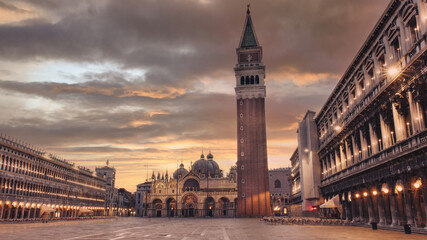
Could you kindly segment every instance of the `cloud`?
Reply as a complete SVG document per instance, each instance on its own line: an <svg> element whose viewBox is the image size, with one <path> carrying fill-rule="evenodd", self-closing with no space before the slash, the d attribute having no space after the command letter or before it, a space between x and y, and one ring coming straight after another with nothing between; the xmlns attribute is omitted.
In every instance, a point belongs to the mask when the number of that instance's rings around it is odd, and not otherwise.
<svg viewBox="0 0 427 240"><path fill-rule="evenodd" d="M236 118L233 68L236 63L235 49L240 38L247 4L237 1L217 0L213 1L185 0L153 1L122 0L80 1L31 0L10 4L0 0L0 11L14 12L0 22L0 57L2 78L0 85L1 131L45 148L80 164L92 167L103 165L108 158L117 167L117 185L132 189L146 177L146 164L156 171L173 170L177 161L183 160L187 166L198 158L202 149L210 148L223 169L227 171L236 160ZM296 146L296 124L308 109L316 111L321 107L387 5L388 0L361 1L325 0L283 1L265 0L252 2L251 12L258 38L263 48L264 62L267 67L267 89L266 110L268 145L270 167L288 166L288 160Z"/></svg>

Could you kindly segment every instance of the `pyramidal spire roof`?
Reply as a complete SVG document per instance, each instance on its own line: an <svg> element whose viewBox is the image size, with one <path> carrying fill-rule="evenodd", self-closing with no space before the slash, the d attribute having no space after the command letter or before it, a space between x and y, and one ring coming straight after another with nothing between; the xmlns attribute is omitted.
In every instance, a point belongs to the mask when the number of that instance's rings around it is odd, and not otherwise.
<svg viewBox="0 0 427 240"><path fill-rule="evenodd" d="M240 45L239 45L241 48L246 47L253 47L258 46L258 44L252 21L250 13L250 5L248 5L246 18L244 30L241 38Z"/></svg>

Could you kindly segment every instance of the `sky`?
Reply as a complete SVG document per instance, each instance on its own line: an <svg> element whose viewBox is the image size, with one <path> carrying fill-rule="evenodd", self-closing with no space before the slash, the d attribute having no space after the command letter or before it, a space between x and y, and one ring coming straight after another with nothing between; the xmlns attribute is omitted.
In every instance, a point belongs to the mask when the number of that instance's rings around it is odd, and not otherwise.
<svg viewBox="0 0 427 240"><path fill-rule="evenodd" d="M0 0L0 132L37 146L77 164L93 169L105 165L106 160L117 169L116 186L132 191L154 171L172 173L181 160L187 168L202 154L210 151L225 173L237 161L235 77L233 69L237 61L236 51L245 20L247 0L89 0L85 1L35 0ZM297 146L297 132L298 122L308 110L319 111L386 8L390 0L251 0L251 14L258 40L263 49L267 88L266 109L267 138L269 169L290 166L289 159Z"/></svg>

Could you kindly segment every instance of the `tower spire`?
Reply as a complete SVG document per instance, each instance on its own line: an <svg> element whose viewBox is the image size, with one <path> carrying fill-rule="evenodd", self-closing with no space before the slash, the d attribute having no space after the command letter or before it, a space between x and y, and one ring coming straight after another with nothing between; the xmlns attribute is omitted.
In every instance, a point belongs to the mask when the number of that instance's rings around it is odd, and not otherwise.
<svg viewBox="0 0 427 240"><path fill-rule="evenodd" d="M254 29L250 13L250 4L248 4L247 7L245 23L239 47L242 48L250 47L254 47L259 46Z"/></svg>

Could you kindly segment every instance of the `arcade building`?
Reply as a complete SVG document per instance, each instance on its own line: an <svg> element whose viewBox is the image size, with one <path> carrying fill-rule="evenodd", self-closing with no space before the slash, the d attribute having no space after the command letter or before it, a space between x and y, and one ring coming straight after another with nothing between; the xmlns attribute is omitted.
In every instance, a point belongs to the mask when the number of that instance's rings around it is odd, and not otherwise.
<svg viewBox="0 0 427 240"><path fill-rule="evenodd" d="M329 201L337 202L342 218L363 224L376 223L380 225L395 226L409 225L421 229L426 227L427 223L427 60L427 4L425 0L392 0L376 25L323 106L317 114L308 110L298 129L298 147L291 159L292 194L293 208L304 213L316 210L318 206Z"/></svg>
<svg viewBox="0 0 427 240"><path fill-rule="evenodd" d="M84 167L78 166L54 155L9 137L1 136L0 139L0 220L28 220L42 217L59 218L65 218L91 215L92 216L101 216L105 214L105 179L97 176L90 170Z"/></svg>

